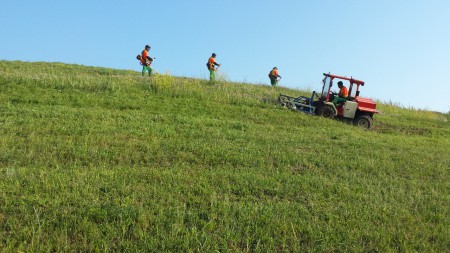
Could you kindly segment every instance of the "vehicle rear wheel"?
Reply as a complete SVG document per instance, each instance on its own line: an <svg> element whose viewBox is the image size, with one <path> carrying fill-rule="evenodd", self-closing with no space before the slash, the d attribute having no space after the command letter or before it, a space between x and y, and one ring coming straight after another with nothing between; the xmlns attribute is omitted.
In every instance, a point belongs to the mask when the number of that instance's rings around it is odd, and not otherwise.
<svg viewBox="0 0 450 253"><path fill-rule="evenodd" d="M320 108L319 109L319 116L321 116L327 118L334 118L336 114L332 106L328 105L325 105Z"/></svg>
<svg viewBox="0 0 450 253"><path fill-rule="evenodd" d="M362 127L368 129L370 129L372 125L373 120L371 116L364 114L366 115L361 115L356 118L355 117L354 124L357 126Z"/></svg>

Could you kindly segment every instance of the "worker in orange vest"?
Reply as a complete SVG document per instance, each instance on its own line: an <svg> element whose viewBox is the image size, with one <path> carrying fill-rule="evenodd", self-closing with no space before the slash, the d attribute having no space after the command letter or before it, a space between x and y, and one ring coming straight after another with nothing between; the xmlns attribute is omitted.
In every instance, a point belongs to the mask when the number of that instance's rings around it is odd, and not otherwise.
<svg viewBox="0 0 450 253"><path fill-rule="evenodd" d="M278 74L278 70L277 67L275 67L270 71L269 76L271 83L272 86L276 86L279 80L279 79L283 78Z"/></svg>
<svg viewBox="0 0 450 253"><path fill-rule="evenodd" d="M344 86L342 81L339 81L338 84L339 90L340 88L338 95L333 99L333 103L336 107L336 105L341 103L346 102L349 94L348 93L348 89Z"/></svg>
<svg viewBox="0 0 450 253"><path fill-rule="evenodd" d="M222 65L217 63L216 62L215 57L216 59L216 55L214 52L211 57L209 59L207 63L207 66L210 73L210 80L211 82L215 81L215 71L218 70L214 67L216 66L220 67Z"/></svg>
<svg viewBox="0 0 450 253"><path fill-rule="evenodd" d="M152 64L153 60L150 56L149 58L149 50L152 48L148 45L146 45L144 50L142 51L141 56L141 64L143 67L142 72L142 76L144 76L144 73L148 71L150 77L152 75L153 69L149 66Z"/></svg>

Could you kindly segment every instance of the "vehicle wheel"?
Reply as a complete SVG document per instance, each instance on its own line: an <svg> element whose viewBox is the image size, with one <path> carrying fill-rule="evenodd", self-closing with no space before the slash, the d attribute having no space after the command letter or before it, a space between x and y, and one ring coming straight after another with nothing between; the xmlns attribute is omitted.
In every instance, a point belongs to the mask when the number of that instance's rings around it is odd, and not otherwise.
<svg viewBox="0 0 450 253"><path fill-rule="evenodd" d="M361 115L356 118L355 117L354 124L357 126L362 127L368 129L372 126L372 122L373 120L371 116L369 115Z"/></svg>
<svg viewBox="0 0 450 253"><path fill-rule="evenodd" d="M335 116L335 112L333 108L332 107L328 105L326 105L322 106L319 110L319 116L321 116L327 118L334 118Z"/></svg>

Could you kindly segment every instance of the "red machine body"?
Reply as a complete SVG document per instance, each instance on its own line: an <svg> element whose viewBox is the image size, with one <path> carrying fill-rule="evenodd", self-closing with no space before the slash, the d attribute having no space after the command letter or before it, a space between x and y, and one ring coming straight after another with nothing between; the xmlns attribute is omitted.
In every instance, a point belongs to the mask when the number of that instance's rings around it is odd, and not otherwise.
<svg viewBox="0 0 450 253"><path fill-rule="evenodd" d="M310 114L314 114L328 118L335 118L346 121L365 128L370 128L373 120L373 115L380 112L376 108L376 104L371 98L365 98L360 96L360 87L365 85L364 81L347 77L324 73L323 85L321 93L314 91L310 97L301 96L297 97L292 97L281 93L278 99L280 104L285 107L289 108L293 110L300 111ZM344 99L334 99L338 94L331 91L335 79L346 81L344 85L348 85L348 97Z"/></svg>
<svg viewBox="0 0 450 253"><path fill-rule="evenodd" d="M355 124L370 128L373 119L373 115L380 112L376 108L376 104L371 98L365 98L360 96L360 87L365 85L364 81L352 78L330 74L324 74L325 77L323 81L322 95L319 99L319 103L316 103L317 108L316 113L325 117L333 118L334 117L353 120ZM332 103L337 94L331 91L333 84L336 79L344 81L344 85L348 87L348 91L349 95L345 103L337 104L336 105Z"/></svg>

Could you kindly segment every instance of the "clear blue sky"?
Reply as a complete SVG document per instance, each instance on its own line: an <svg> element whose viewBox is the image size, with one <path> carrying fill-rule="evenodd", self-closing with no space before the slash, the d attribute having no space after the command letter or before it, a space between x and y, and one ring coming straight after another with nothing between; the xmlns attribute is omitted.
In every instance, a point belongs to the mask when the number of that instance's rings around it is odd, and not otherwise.
<svg viewBox="0 0 450 253"><path fill-rule="evenodd" d="M354 77L366 81L360 95L387 101L397 102L404 106L448 112L450 108L450 42L450 0L373 1L349 0L314 0L307 1L293 0L277 1L255 0L231 0L223 1L185 0L143 1L93 0L63 1L59 0L23 1L1 0L0 9L0 60L11 60L62 62L140 71L140 66L135 57L147 43L153 46L150 55L157 58L153 66L159 72L169 72L174 75L207 78L205 63L212 52L217 53L217 61L222 64L222 70L231 80L269 84L267 74L272 67L277 66L283 78L280 84L287 87L319 89L323 72Z"/></svg>

